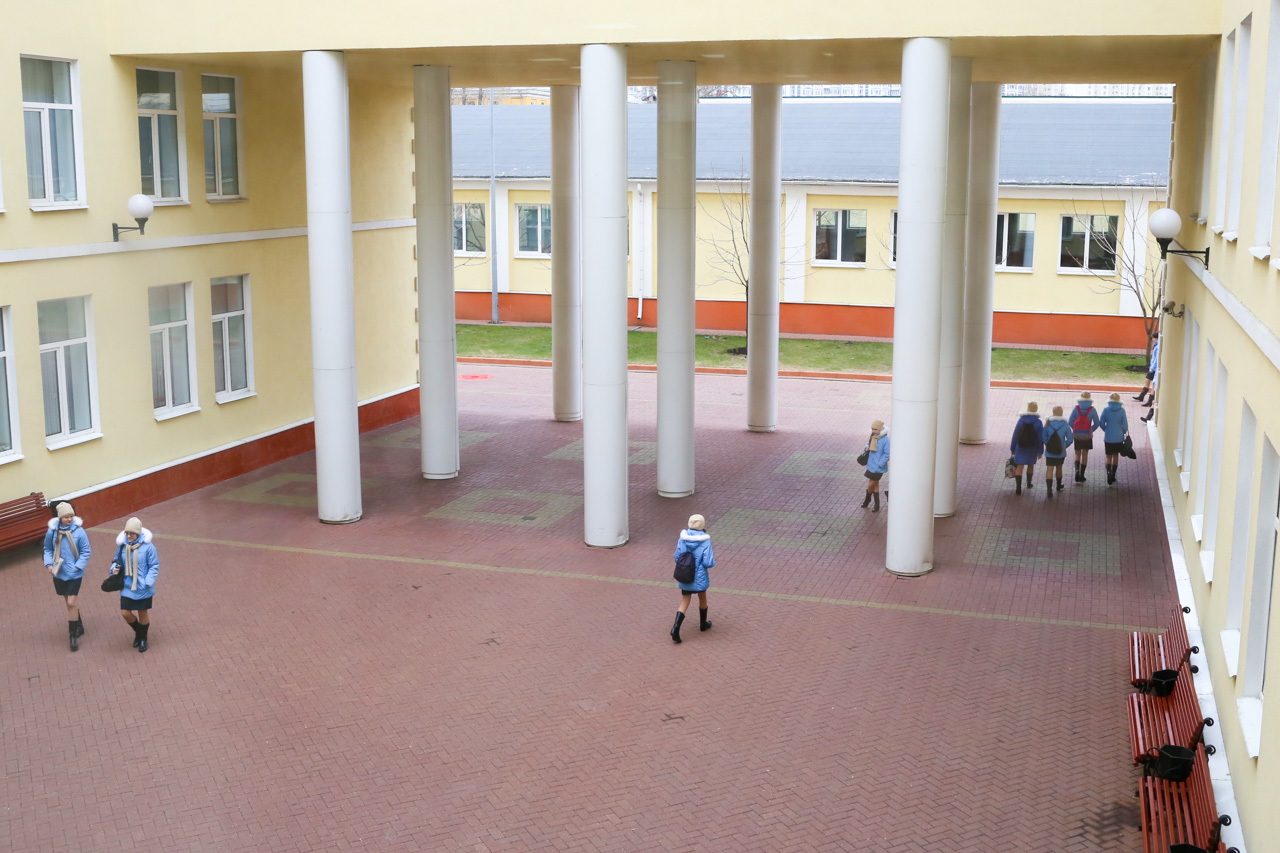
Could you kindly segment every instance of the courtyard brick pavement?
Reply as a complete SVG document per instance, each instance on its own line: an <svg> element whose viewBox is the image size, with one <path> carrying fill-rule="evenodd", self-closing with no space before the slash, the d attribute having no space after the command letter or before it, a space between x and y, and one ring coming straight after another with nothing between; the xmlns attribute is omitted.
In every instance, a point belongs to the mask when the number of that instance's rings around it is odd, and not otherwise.
<svg viewBox="0 0 1280 853"><path fill-rule="evenodd" d="M1126 628L1163 625L1175 599L1153 466L1142 429L1133 434L1140 456L1108 490L1100 452L1088 481L1047 502L1043 486L1016 498L1001 471L1013 422L1025 399L1070 405L1074 394L993 390L991 445L961 448L961 513L937 523L935 572L919 579L895 579L882 568L886 516L859 509L864 483L856 463L870 420L889 415L887 384L781 379L778 433L745 432L745 377L699 376L697 495L674 501L656 497L654 375L631 374L631 543L613 551L582 546L581 425L551 422L548 369L464 365L460 394L463 476L450 482L419 477L415 420L363 436L364 521L343 527L315 522L314 457L309 453L141 511L162 556L149 653L137 655L111 596L96 590L122 519L87 519L96 556L81 598L87 632L78 654L67 651L65 618L34 546L0 556L3 793L0 846L10 850L731 851L1135 851L1141 846L1125 719ZM681 646L666 636L678 598L669 579L676 535L690 512L707 515L719 562L712 572L710 633L687 621Z"/></svg>

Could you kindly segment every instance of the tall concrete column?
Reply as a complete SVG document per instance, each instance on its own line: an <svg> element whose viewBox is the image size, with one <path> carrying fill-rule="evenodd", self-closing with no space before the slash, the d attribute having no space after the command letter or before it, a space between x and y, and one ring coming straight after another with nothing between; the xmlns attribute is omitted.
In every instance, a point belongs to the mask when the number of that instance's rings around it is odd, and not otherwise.
<svg viewBox="0 0 1280 853"><path fill-rule="evenodd" d="M658 495L677 498L693 494L695 486L695 230L696 198L696 63L686 61L658 62L657 175L657 279L659 284L657 340Z"/></svg>
<svg viewBox="0 0 1280 853"><path fill-rule="evenodd" d="M556 421L577 421L582 419L582 320L580 148L579 86L552 86L551 101L552 325L553 412Z"/></svg>
<svg viewBox="0 0 1280 853"><path fill-rule="evenodd" d="M944 234L941 310L937 442L934 493L934 517L948 517L955 514L957 501L958 450L963 328L964 281L969 167L971 59L954 57L951 62L949 119L947 145L946 214Z"/></svg>
<svg viewBox="0 0 1280 853"><path fill-rule="evenodd" d="M442 66L414 66L414 105L416 224L418 287L421 465L424 479L446 479L458 476L460 465L457 394L454 283L450 69Z"/></svg>
<svg viewBox="0 0 1280 853"><path fill-rule="evenodd" d="M931 570L933 558L933 496L938 415L939 345L946 187L950 58L950 43L948 39L914 38L904 42L901 93L898 235L890 429L892 444L890 467L894 498L887 519L886 568L898 575L921 575Z"/></svg>
<svg viewBox="0 0 1280 853"><path fill-rule="evenodd" d="M584 388L584 538L587 545L615 548L629 539L628 496L627 367L627 124L626 47L617 45L588 44L581 50L582 212L582 245Z"/></svg>
<svg viewBox="0 0 1280 853"><path fill-rule="evenodd" d="M357 387L356 380L349 112L349 103L345 57L340 51L305 51L302 56L309 271L318 507L319 520L329 523L347 523L359 520L362 514Z"/></svg>
<svg viewBox="0 0 1280 853"><path fill-rule="evenodd" d="M750 238L747 345L748 397L748 430L758 432L773 432L777 424L777 388L778 372L781 179L781 86L774 84L752 85L751 104L752 138L750 197Z"/></svg>
<svg viewBox="0 0 1280 853"><path fill-rule="evenodd" d="M960 420L960 442L966 444L985 444L988 437L988 408L990 384L995 265L995 235L999 185L1000 83L974 83L972 87L967 253L964 311L964 330L961 392L964 403Z"/></svg>

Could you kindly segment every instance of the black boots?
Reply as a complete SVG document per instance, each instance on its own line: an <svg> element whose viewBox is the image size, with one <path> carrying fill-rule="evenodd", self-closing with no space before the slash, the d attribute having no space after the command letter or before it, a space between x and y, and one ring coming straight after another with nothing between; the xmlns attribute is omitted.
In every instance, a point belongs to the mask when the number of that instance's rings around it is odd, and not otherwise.
<svg viewBox="0 0 1280 853"><path fill-rule="evenodd" d="M78 638L84 634L82 619L81 617L74 621L68 620L69 640L70 651L74 652L78 650Z"/></svg>
<svg viewBox="0 0 1280 853"><path fill-rule="evenodd" d="M142 636L141 632L142 624L138 621L133 621L135 622L129 623L134 633L134 640L131 647L138 648L141 642Z"/></svg>
<svg viewBox="0 0 1280 853"><path fill-rule="evenodd" d="M1131 398L1139 402L1143 402L1149 392L1148 388L1144 387L1139 395Z"/></svg>
<svg viewBox="0 0 1280 853"><path fill-rule="evenodd" d="M681 644L680 629L685 617L685 613L678 610L673 627L671 630L670 635L674 643Z"/></svg>
<svg viewBox="0 0 1280 853"><path fill-rule="evenodd" d="M1028 465L1025 470L1026 486L1030 489L1033 485L1033 481L1034 465Z"/></svg>
<svg viewBox="0 0 1280 853"><path fill-rule="evenodd" d="M1087 464L1083 463L1076 463L1076 482L1081 483L1087 482L1086 475Z"/></svg>
<svg viewBox="0 0 1280 853"><path fill-rule="evenodd" d="M1056 481L1056 487L1059 492L1064 490L1064 486L1063 481L1059 476Z"/></svg>
<svg viewBox="0 0 1280 853"><path fill-rule="evenodd" d="M1051 480L1046 480L1046 489L1048 497L1051 498L1053 497L1053 484Z"/></svg>
<svg viewBox="0 0 1280 853"><path fill-rule="evenodd" d="M872 493L873 505L872 512L880 512L880 496L879 492Z"/></svg>
<svg viewBox="0 0 1280 853"><path fill-rule="evenodd" d="M1154 407L1149 409L1149 410L1146 416L1139 419L1143 422L1149 422L1154 416Z"/></svg>
<svg viewBox="0 0 1280 853"><path fill-rule="evenodd" d="M712 626L712 622L707 617L708 609L704 608L700 608L700 631L704 631L709 630Z"/></svg>
<svg viewBox="0 0 1280 853"><path fill-rule="evenodd" d="M865 508L869 506L872 500L872 492L868 489L865 496L864 500L861 505L861 508Z"/></svg>
<svg viewBox="0 0 1280 853"><path fill-rule="evenodd" d="M1015 476L1015 486L1017 495L1022 495L1022 477L1018 476Z"/></svg>
<svg viewBox="0 0 1280 853"><path fill-rule="evenodd" d="M1118 464L1113 465L1109 464L1106 466L1107 478L1107 485L1114 485L1117 481Z"/></svg>
<svg viewBox="0 0 1280 853"><path fill-rule="evenodd" d="M1074 464L1074 482L1081 482L1080 466L1080 462L1076 461Z"/></svg>
<svg viewBox="0 0 1280 853"><path fill-rule="evenodd" d="M148 642L147 637L149 628L149 624L143 624L139 623L138 638L137 645L139 653L145 653L148 649Z"/></svg>

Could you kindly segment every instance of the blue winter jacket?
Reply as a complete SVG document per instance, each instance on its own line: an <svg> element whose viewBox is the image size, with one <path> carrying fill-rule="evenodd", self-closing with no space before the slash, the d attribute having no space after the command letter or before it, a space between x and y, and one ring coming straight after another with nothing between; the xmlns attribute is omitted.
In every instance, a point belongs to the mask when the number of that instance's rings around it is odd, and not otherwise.
<svg viewBox="0 0 1280 853"><path fill-rule="evenodd" d="M1041 437L1045 447L1046 459L1055 458L1061 461L1073 446L1073 432L1065 417L1059 416L1054 416L1049 418L1047 423L1041 428ZM1051 436L1057 433L1062 447L1061 452L1055 455L1050 454L1048 444Z"/></svg>
<svg viewBox="0 0 1280 853"><path fill-rule="evenodd" d="M1159 361L1160 341L1158 336L1153 345L1151 353L1151 357L1149 365L1149 371L1154 372L1158 370Z"/></svg>
<svg viewBox="0 0 1280 853"><path fill-rule="evenodd" d="M695 578L691 584L679 583L680 589L685 592L705 592L709 586L709 576L707 570L715 565L714 554L710 537L705 531L686 529L681 532L675 551L675 560L688 551L693 554L696 565Z"/></svg>
<svg viewBox="0 0 1280 853"><path fill-rule="evenodd" d="M158 554L152 542L152 533L144 526L140 535L141 544L135 550L136 573L134 577L126 576L121 593L122 597L134 600L148 599L154 595L159 566ZM124 550L127 542L125 533L121 531L116 540L117 548L113 562L121 566L120 571L124 573L125 559Z"/></svg>
<svg viewBox="0 0 1280 853"><path fill-rule="evenodd" d="M863 449L869 453L866 468L868 472L882 474L887 472L890 456L890 441L889 434L886 429L878 437L877 446L874 451L870 449L870 440Z"/></svg>
<svg viewBox="0 0 1280 853"><path fill-rule="evenodd" d="M1080 399L1068 417L1068 423L1072 426L1075 438L1090 438L1093 432L1099 428L1099 416L1091 400ZM1075 420L1082 414L1088 421L1090 426L1088 430L1083 431L1075 429Z"/></svg>
<svg viewBox="0 0 1280 853"><path fill-rule="evenodd" d="M1118 443L1123 441L1125 435L1128 431L1127 415L1121 402L1117 401L1110 401L1102 411L1099 422L1104 434L1104 442Z"/></svg>
<svg viewBox="0 0 1280 853"><path fill-rule="evenodd" d="M1030 412L1023 412L1015 425L1010 444L1010 451L1013 455L1016 465L1034 465L1043 452L1043 442L1041 432L1041 422L1038 415ZM1022 446L1018 440L1024 424L1030 425L1034 438L1033 444L1029 447Z"/></svg>
<svg viewBox="0 0 1280 853"><path fill-rule="evenodd" d="M55 576L61 580L69 580L83 577L85 567L90 559L91 551L89 539L82 527L82 519L74 516L69 526L61 526L56 518L48 522L49 530L44 539L44 563L46 567L54 565L56 561L54 551L55 541L59 542L59 555L62 559L61 565ZM77 553L73 552L71 545L74 542ZM59 530L66 535L58 537Z"/></svg>

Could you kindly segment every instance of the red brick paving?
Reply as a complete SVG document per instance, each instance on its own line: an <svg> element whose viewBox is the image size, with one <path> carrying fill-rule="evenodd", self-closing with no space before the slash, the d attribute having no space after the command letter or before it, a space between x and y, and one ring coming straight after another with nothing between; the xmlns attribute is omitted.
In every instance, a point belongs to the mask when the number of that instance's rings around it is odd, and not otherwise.
<svg viewBox="0 0 1280 853"><path fill-rule="evenodd" d="M1000 478L1006 435L1025 398L1069 404L1068 396L993 391L994 443L961 449L961 515L937 523L937 570L922 579L895 579L882 569L884 516L861 511L862 479L773 473L796 452L858 453L867 422L888 413L887 385L783 379L779 433L746 433L743 378L700 376L698 495L677 501L656 498L653 463L632 464L631 544L608 552L582 546L580 508L545 526L527 499L502 498L472 509L534 513L522 526L426 515L478 489L581 495L581 462L543 458L580 438L582 425L551 422L548 370L491 367L492 379L462 382L461 427L496 435L464 448L461 479L423 481L412 443L387 439L417 422L397 423L364 437L365 520L353 526L321 526L286 484L280 505L217 498L271 476L312 472L309 453L141 512L156 535L162 563L149 653L137 655L112 599L95 588L119 522L89 519L96 553L82 599L87 632L76 655L67 651L64 614L33 548L0 557L4 792L0 836L9 850L628 850L1126 851L1139 849L1134 771L1127 760L1125 634L1116 625L1158 625L1175 599L1155 478L1143 431L1134 433L1140 460L1122 467L1120 487L1106 489L1100 453L1087 484L1046 502L1042 487L1018 499ZM666 638L678 596L666 586L676 532L694 510L712 524L737 510L829 515L853 529L835 551L817 534L793 548L719 541L710 597L713 630L703 635L687 622L681 647ZM654 441L654 376L632 374L632 439ZM409 562L307 553L304 549L409 558ZM195 543L177 535L279 548ZM566 573L517 575L483 567Z"/></svg>

